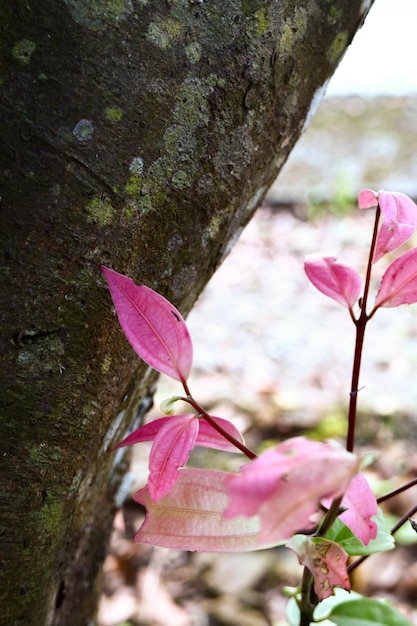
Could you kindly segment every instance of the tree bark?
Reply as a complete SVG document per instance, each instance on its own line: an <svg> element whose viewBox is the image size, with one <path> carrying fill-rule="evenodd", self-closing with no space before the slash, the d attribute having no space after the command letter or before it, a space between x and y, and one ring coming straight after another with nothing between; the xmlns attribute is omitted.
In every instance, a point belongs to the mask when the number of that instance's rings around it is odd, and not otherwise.
<svg viewBox="0 0 417 626"><path fill-rule="evenodd" d="M0 5L1 127L1 302L2 308L0 457L1 461L0 576L1 611L4 624L85 626L94 623L99 574L115 511L126 489L121 482L126 466L125 457L110 451L150 406L155 376L134 354L118 326L99 266L103 263L161 292L186 314L253 213L293 147L315 102L373 2L360 0L166 0L15 0Z"/></svg>

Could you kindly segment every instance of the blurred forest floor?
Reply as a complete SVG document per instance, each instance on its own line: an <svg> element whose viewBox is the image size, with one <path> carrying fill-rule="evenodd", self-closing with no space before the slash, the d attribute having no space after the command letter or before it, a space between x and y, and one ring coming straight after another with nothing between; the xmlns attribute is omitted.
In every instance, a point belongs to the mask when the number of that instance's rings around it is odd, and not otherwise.
<svg viewBox="0 0 417 626"><path fill-rule="evenodd" d="M354 202L361 187L401 191L417 199L417 98L338 98L323 101L308 131L297 145L277 182L273 185L263 205L207 287L187 321L194 343L194 364L189 383L194 397L213 414L232 420L245 434L248 445L256 450L297 434L344 440L354 338L354 327L346 310L314 289L305 276L302 263L306 254L317 252L329 253L364 272L373 224L373 210L359 212ZM104 626L284 626L287 600L281 588L299 584L301 569L294 554L283 548L242 554L187 553L131 543L145 516L129 495L146 483L149 444L140 444L133 450L132 479L124 508L117 514L103 574L103 590L97 624ZM359 394L358 451L377 451L379 456L367 475L379 496L417 475L417 305L379 310L367 329ZM371 556L357 571L353 586L359 592L389 599L417 626L417 536L409 527L396 535L398 547L394 552ZM417 487L389 503L390 526L417 501ZM159 417L160 401L181 391L179 385L162 376L148 420ZM194 452L189 464L223 468L228 460L216 452ZM375 266L374 289L383 271L384 260ZM234 470L245 460L231 454Z"/></svg>

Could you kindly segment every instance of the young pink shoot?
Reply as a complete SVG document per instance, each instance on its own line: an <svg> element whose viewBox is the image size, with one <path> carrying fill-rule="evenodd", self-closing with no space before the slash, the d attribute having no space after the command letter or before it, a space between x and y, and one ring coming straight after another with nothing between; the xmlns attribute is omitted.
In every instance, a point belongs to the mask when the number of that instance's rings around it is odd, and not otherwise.
<svg viewBox="0 0 417 626"><path fill-rule="evenodd" d="M157 419L137 429L116 446L118 448L146 441L153 441L149 462L149 492L153 502L157 502L172 489L179 477L179 471L187 462L194 445L208 447L230 452L238 452L238 449L208 423L197 415L191 414L185 414ZM233 424L224 419L212 416L212 420L236 440L243 443L243 437Z"/></svg>
<svg viewBox="0 0 417 626"><path fill-rule="evenodd" d="M359 195L359 207L364 208L377 205L374 227L367 268L360 315L356 321L356 336L349 405L347 444L347 451L353 451L357 406L357 398L359 387L359 379L364 338L367 323L380 306L397 306L398 304L416 302L417 300L413 295L417 289L417 281L414 283L415 259L414 253L405 259L410 261L411 270L403 263L405 254L401 256L388 267L383 277L381 285L376 297L375 305L370 314L367 314L367 303L371 278L372 264L385 254L387 245L391 251L406 241L415 230L417 222L417 207L408 197L397 192L380 192L376 194L370 190L363 190ZM384 226L396 232L396 236L391 239L386 239L382 227L378 236L378 228L381 212L383 212Z"/></svg>
<svg viewBox="0 0 417 626"><path fill-rule="evenodd" d="M357 271L348 266L338 262L335 257L325 257L315 254L306 256L304 267L306 273L309 279L316 288L323 293L348 308L352 318L354 321L353 306L359 298L361 288L361 280Z"/></svg>
<svg viewBox="0 0 417 626"><path fill-rule="evenodd" d="M134 495L135 500L146 507L146 518L133 540L137 542L188 551L230 552L252 551L271 547L280 544L279 540L265 543L260 538L259 520L255 518L236 517L229 520L224 519L223 512L227 505L228 499L227 481L230 474L222 471L192 468L181 469L177 482L168 494L155 503L151 498L148 485Z"/></svg>
<svg viewBox="0 0 417 626"><path fill-rule="evenodd" d="M131 279L106 267L102 266L102 271L107 281L120 324L125 335L134 349L145 362L155 369L183 383L184 388L188 390L186 383L192 364L192 342L184 320L178 310L167 300L162 296L144 285L136 286Z"/></svg>
<svg viewBox="0 0 417 626"><path fill-rule="evenodd" d="M372 263L375 263L387 253L396 249L408 240L413 234L417 227L417 207L413 201L407 196L399 192L389 192L383 191L375 192L366 188L360 192L358 200L359 208L363 209L379 205L382 214L383 220L377 241Z"/></svg>
<svg viewBox="0 0 417 626"><path fill-rule="evenodd" d="M353 313L353 305L360 293L360 278L356 271L348 266L337 263L333 257L323 257L311 255L306 258L305 267L306 274L310 280L319 290L347 307L356 328L356 335L350 394L348 421L347 443L346 447L348 452L353 452L357 405L357 396L359 388L359 378L366 325L370 318L367 313L367 303L370 285L372 266L372 261L374 257L377 243L379 221L381 213L377 195L372 190L362 190L359 195L359 208L365 208L377 205L371 245L368 260L363 295L360 301L360 313L357 319ZM329 524L337 513L337 502L335 502L328 516Z"/></svg>
<svg viewBox="0 0 417 626"><path fill-rule="evenodd" d="M334 587L341 587L349 591L351 586L347 570L348 555L338 544L321 537L313 537L302 535L295 535L285 546L294 551L297 555L301 564L308 568L314 580L314 589L317 597L320 601L334 594Z"/></svg>
<svg viewBox="0 0 417 626"><path fill-rule="evenodd" d="M261 525L261 540L266 541L280 539L288 539L299 529L309 530L315 527L318 521L315 517L319 511L319 503L325 497L335 498L342 495L354 474L358 471L359 461L355 455L328 444L310 441L302 437L290 439L261 455L256 459L242 468L239 474L231 475L228 484L231 502L225 511L225 518L230 519L237 515L253 516L258 514Z"/></svg>

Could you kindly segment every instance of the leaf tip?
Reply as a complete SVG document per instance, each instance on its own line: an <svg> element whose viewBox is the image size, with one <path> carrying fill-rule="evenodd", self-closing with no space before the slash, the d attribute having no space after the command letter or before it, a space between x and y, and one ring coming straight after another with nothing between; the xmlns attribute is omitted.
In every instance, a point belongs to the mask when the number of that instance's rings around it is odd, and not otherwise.
<svg viewBox="0 0 417 626"><path fill-rule="evenodd" d="M358 198L358 205L360 209L363 209L375 207L378 205L378 193L370 189L364 189L359 192Z"/></svg>

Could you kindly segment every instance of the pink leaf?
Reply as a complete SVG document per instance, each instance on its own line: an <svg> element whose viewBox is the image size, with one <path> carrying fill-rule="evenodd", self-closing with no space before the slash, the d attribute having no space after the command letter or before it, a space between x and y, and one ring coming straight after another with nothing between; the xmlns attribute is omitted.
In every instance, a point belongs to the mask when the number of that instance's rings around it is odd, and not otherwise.
<svg viewBox="0 0 417 626"><path fill-rule="evenodd" d="M417 227L417 207L413 201L407 196L399 192L387 192L382 190L378 192L369 189L365 189L360 192L358 199L359 208L363 209L379 205L383 219L383 223L378 236L374 256L372 262L375 263L387 253L397 248L407 241L413 234Z"/></svg>
<svg viewBox="0 0 417 626"><path fill-rule="evenodd" d="M134 431L115 446L115 449L138 443L149 441L153 441L155 437L159 431L167 422L172 417L163 417L152 421L140 427Z"/></svg>
<svg viewBox="0 0 417 626"><path fill-rule="evenodd" d="M371 540L376 538L377 534L377 523L370 518L378 514L378 510L377 501L365 477L362 473L358 473L352 478L344 495L341 506L347 509L339 516L343 522L355 535L364 545L368 545Z"/></svg>
<svg viewBox="0 0 417 626"><path fill-rule="evenodd" d="M360 209L364 209L378 206L378 194L372 190L368 189L364 189L359 193L358 200L358 205Z"/></svg>
<svg viewBox="0 0 417 626"><path fill-rule="evenodd" d="M382 278L381 285L376 296L375 305L374 309L382 306L387 307L394 307L403 304L412 304L417 302L417 247L404 253L389 265Z"/></svg>
<svg viewBox="0 0 417 626"><path fill-rule="evenodd" d="M359 274L352 268L346 265L339 263L335 257L324 257L317 255L307 255L304 266L306 274L314 286L321 292L345 306L350 310L359 297L361 289L361 280Z"/></svg>
<svg viewBox="0 0 417 626"><path fill-rule="evenodd" d="M370 518L378 514L378 510L377 501L363 473L357 473L351 480L344 495L340 506L346 510L339 516L343 522L364 545L368 545L371 540L376 538L377 534L377 523ZM327 507L330 507L332 499L327 498L322 500L322 504Z"/></svg>
<svg viewBox="0 0 417 626"><path fill-rule="evenodd" d="M259 515L261 523L261 540L267 541L290 538L297 530L311 528L318 522L311 517L318 513L320 500L326 496L335 497L343 493L352 477L357 471L359 461L355 455L330 445L311 441L298 437L287 441L262 455L242 468L240 474L232 475L228 482L230 494L230 503L225 512L226 519L239 515L253 516Z"/></svg>
<svg viewBox="0 0 417 626"><path fill-rule="evenodd" d="M184 320L181 315L171 303L159 294L144 285L136 286L131 279L106 267L102 266L102 271L106 278L119 320L124 333L134 349L145 362L155 369L183 383L188 377L192 362L192 343Z"/></svg>
<svg viewBox="0 0 417 626"><path fill-rule="evenodd" d="M239 516L232 520L224 520L223 513L228 501L226 481L230 473L214 470L188 468L180 471L178 480L169 493L156 503L152 502L148 487L141 489L134 495L134 499L147 508L145 521L136 535L134 541L159 546L192 551L227 552L237 552L255 550L271 547L271 544L262 542L259 537L259 522L256 518L248 519Z"/></svg>
<svg viewBox="0 0 417 626"><path fill-rule="evenodd" d="M204 418L200 418L199 423L199 432L196 441L196 445L237 453L241 451L237 448L210 425ZM237 428L230 422L222 418L211 416L213 420L219 424L222 428L241 443L244 444L244 438Z"/></svg>
<svg viewBox="0 0 417 626"><path fill-rule="evenodd" d="M217 431L203 418L198 418L199 430L195 443L195 445L217 449L232 452L241 452L236 447ZM126 446L148 441L153 441L160 430L170 420L174 417L181 417L179 416L166 416L152 421L140 427L131 433L115 446L116 449ZM222 418L211 416L222 428L240 442L244 444L244 438L237 428L230 422ZM187 417L196 417L193 413Z"/></svg>
<svg viewBox="0 0 417 626"><path fill-rule="evenodd" d="M178 415L170 417L165 425L159 431L155 437L149 459L149 466L150 472L148 486L152 500L156 502L169 492L179 477L178 469L185 465L194 446L199 428L198 415Z"/></svg>
<svg viewBox="0 0 417 626"><path fill-rule="evenodd" d="M417 225L417 206L407 195L397 192L378 191L378 201L383 218L383 222L377 239L375 252L372 263L375 263L387 253L397 248L407 241L412 236L416 229Z"/></svg>
<svg viewBox="0 0 417 626"><path fill-rule="evenodd" d="M308 568L313 576L314 580L314 589L320 601L334 594L333 587L341 587L349 591L351 587L347 570L347 564L348 556L342 548L335 543L324 538L318 537L312 537L301 535L296 535L285 545L294 551L298 556L300 563Z"/></svg>
<svg viewBox="0 0 417 626"><path fill-rule="evenodd" d="M397 191L372 191L372 189L364 189L359 193L358 203L360 209L366 209L379 205L383 219L383 223L379 232L375 248L374 257L371 262L375 263L388 252L396 249L408 240L417 228L417 207L411 199L404 194Z"/></svg>

